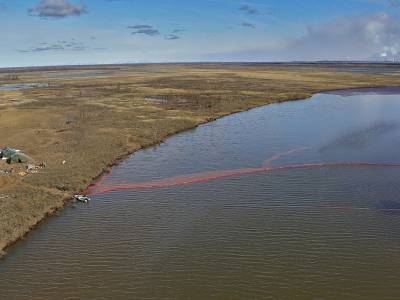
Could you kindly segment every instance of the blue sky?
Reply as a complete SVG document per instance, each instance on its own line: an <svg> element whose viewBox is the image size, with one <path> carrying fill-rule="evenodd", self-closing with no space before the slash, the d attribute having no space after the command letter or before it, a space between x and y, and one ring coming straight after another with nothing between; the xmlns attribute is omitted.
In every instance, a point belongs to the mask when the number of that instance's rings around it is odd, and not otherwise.
<svg viewBox="0 0 400 300"><path fill-rule="evenodd" d="M111 63L197 61L265 61L371 59L391 59L397 56L400 49L400 0L251 0L247 1L229 0L92 0L0 0L0 67L43 65Z"/></svg>

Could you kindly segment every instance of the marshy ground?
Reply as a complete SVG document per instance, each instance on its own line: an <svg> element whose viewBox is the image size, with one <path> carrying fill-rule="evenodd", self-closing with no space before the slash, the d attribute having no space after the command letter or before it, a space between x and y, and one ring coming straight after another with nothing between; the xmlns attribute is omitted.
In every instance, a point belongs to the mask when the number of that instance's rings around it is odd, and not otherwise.
<svg viewBox="0 0 400 300"><path fill-rule="evenodd" d="M319 64L303 65L267 64L156 64L144 65L22 69L0 69L0 85L28 83L34 83L33 88L22 89L0 90L0 147L9 146L21 149L38 162L46 162L47 167L36 174L21 176L17 174L0 174L0 250L21 237L34 225L48 214L59 208L75 193L86 188L100 175L119 159L141 148L160 142L169 135L192 128L201 123L235 112L270 103L306 98L317 92L328 90L361 87L400 86L400 77L396 75L400 68L394 65L386 65L384 73L379 65L362 65L362 72L357 71L361 66L345 65L336 66ZM4 162L0 165L1 169L7 167Z"/></svg>

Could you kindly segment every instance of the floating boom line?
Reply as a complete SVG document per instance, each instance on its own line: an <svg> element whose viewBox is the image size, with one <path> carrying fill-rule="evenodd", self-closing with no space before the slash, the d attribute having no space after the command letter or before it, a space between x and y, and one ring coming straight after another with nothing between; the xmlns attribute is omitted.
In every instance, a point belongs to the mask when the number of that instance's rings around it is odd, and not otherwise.
<svg viewBox="0 0 400 300"><path fill-rule="evenodd" d="M267 166L226 170L203 172L181 176L175 176L163 179L137 183L131 183L112 185L103 185L103 183L94 186L90 189L91 195L103 194L123 190L143 190L167 188L192 184L208 182L221 179L243 176L244 175L262 173L268 173L291 170L302 169L335 168L381 168L385 167L396 168L400 168L400 163L384 163L362 162L334 162L332 163L314 163L294 164L279 166ZM276 156L272 158L274 160L280 156ZM269 163L273 160L271 159L266 162ZM294 153L292 151L285 153Z"/></svg>

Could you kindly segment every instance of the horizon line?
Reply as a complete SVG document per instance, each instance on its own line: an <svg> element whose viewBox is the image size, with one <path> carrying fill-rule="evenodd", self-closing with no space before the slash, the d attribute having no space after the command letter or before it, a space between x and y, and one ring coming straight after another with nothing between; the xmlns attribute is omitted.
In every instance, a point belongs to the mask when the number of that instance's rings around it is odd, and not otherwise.
<svg viewBox="0 0 400 300"><path fill-rule="evenodd" d="M26 69L38 69L49 68L53 69L62 68L71 68L94 67L103 67L138 65L172 65L207 64L355 64L398 65L400 64L400 62L396 61L381 61L359 60L327 60L305 61L300 61L294 60L292 61L197 61L155 62L137 62L115 63L97 63L91 64L87 63L75 64L65 64L43 65L28 65L24 66L4 67L0 67L0 72L11 70L22 71Z"/></svg>

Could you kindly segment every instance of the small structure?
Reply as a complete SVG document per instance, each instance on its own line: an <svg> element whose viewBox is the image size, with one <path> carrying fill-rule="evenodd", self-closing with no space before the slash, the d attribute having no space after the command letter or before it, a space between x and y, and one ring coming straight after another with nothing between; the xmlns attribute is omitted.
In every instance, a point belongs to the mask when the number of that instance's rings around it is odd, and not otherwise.
<svg viewBox="0 0 400 300"><path fill-rule="evenodd" d="M0 158L4 160L9 164L20 163L27 163L31 161L33 161L33 159L27 155L23 153L19 150L8 147L4 147L6 148L1 149L0 154Z"/></svg>
<svg viewBox="0 0 400 300"><path fill-rule="evenodd" d="M30 174L34 173L38 173L39 170L44 168L46 167L46 163L44 162L40 163L39 165L33 164L30 163L26 165L26 172Z"/></svg>
<svg viewBox="0 0 400 300"><path fill-rule="evenodd" d="M37 172L38 167L35 165L31 164L27 164L26 169L26 173L37 173L38 171Z"/></svg>
<svg viewBox="0 0 400 300"><path fill-rule="evenodd" d="M27 155L21 152L18 152L7 158L7 162L8 164L21 163L27 163L33 160Z"/></svg>
<svg viewBox="0 0 400 300"><path fill-rule="evenodd" d="M12 156L13 155L21 151L8 147L4 147L6 148L1 149L0 154L0 158L6 160Z"/></svg>

